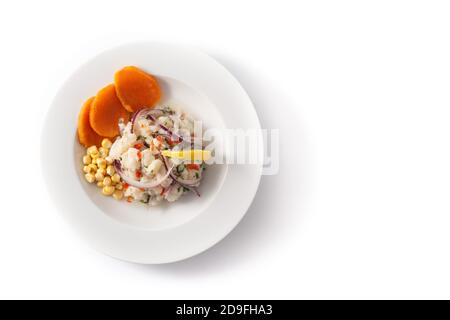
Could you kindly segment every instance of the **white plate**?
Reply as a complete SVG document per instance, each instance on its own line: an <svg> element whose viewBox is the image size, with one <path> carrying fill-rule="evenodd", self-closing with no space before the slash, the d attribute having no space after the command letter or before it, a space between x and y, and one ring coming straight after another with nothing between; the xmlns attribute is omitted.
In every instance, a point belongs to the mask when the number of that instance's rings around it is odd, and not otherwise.
<svg viewBox="0 0 450 320"><path fill-rule="evenodd" d="M262 169L262 165L213 165L208 167L200 188L201 198L186 194L180 201L156 207L148 207L139 203L133 204L102 196L97 187L86 182L82 174L81 159L84 149L77 143L76 128L78 113L83 102L113 80L114 72L127 65L135 65L157 76L162 86L164 94L163 101L177 104L198 119L203 121L204 127L227 128L260 129L260 124L254 108L248 96L238 82L223 66L206 54L180 46L157 43L134 43L109 50L100 54L79 68L65 83L56 96L46 118L42 138L42 164L44 176L51 196L59 210L86 240L98 250L110 256L123 260L147 264L168 263L188 258L209 248L225 237L238 223L244 215L253 199L259 184Z"/></svg>

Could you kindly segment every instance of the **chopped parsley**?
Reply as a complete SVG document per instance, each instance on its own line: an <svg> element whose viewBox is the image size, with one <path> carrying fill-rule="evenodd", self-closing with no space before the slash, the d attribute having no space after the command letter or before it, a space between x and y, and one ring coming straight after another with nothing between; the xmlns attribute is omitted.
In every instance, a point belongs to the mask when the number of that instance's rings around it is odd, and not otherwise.
<svg viewBox="0 0 450 320"><path fill-rule="evenodd" d="M177 171L178 173L182 173L185 169L185 168L184 164L181 164L177 166Z"/></svg>

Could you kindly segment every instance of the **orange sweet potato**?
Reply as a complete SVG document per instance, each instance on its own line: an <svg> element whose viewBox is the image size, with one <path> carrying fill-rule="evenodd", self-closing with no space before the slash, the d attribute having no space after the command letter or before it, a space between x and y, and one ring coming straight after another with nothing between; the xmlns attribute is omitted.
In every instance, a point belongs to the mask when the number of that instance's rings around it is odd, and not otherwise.
<svg viewBox="0 0 450 320"><path fill-rule="evenodd" d="M119 133L119 129L118 124L120 119L123 119L126 123L129 119L129 113L125 110L117 96L115 88L113 84L110 84L99 91L92 103L90 114L90 123L95 132L100 135L111 138L117 136Z"/></svg>
<svg viewBox="0 0 450 320"><path fill-rule="evenodd" d="M117 94L124 107L129 111L132 112L136 111L144 107L153 107L159 100L161 96L161 91L157 81L154 77L138 68L133 66L128 66L116 72L114 77Z"/></svg>
<svg viewBox="0 0 450 320"><path fill-rule="evenodd" d="M89 147L93 145L100 146L103 137L97 134L91 127L89 117L90 113L91 105L95 97L91 97L84 103L80 111L78 119L78 127L77 131L80 144L86 147Z"/></svg>

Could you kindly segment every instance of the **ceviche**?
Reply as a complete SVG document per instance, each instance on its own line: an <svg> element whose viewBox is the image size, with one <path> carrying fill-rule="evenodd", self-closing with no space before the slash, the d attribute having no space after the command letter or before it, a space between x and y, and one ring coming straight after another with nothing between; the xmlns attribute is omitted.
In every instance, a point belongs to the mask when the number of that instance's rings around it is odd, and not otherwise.
<svg viewBox="0 0 450 320"><path fill-rule="evenodd" d="M210 155L205 152L198 152L203 146L196 146L193 137L193 121L184 112L175 110L167 106L163 108L142 109L134 115L130 122L120 124L120 134L111 147L107 161L113 163L115 170L124 182L125 186L125 196L129 202L136 200L153 205L163 200L171 202L176 201L184 192L193 192L199 196L197 189L200 183L205 167L204 160ZM175 150L179 150L177 157L171 156Z"/></svg>
<svg viewBox="0 0 450 320"><path fill-rule="evenodd" d="M205 161L210 158L210 153L204 150L202 143L197 141L194 131L194 120L179 108L157 104L162 93L158 85L156 78L135 67L125 67L116 73L115 82L99 91L96 96L87 100L81 109L78 121L78 137L81 144L86 147L86 153L83 157L83 169L86 181L96 184L104 195L113 197L118 200L125 199L129 202L137 201L151 205L155 205L165 200L171 202L178 200L183 194L191 192L200 197L197 187L199 186L206 168Z"/></svg>

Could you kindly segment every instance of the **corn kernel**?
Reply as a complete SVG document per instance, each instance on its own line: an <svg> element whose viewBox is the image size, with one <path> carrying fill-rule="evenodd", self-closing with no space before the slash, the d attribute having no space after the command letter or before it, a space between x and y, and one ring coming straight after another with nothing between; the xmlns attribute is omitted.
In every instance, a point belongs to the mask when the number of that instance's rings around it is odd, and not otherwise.
<svg viewBox="0 0 450 320"><path fill-rule="evenodd" d="M110 186L112 182L110 177L105 177L103 181L104 186Z"/></svg>
<svg viewBox="0 0 450 320"><path fill-rule="evenodd" d="M111 178L112 181L116 183L120 182L121 178L120 177L116 172Z"/></svg>
<svg viewBox="0 0 450 320"><path fill-rule="evenodd" d="M96 158L96 163L99 168L106 168L106 160L102 158L98 158L97 160Z"/></svg>
<svg viewBox="0 0 450 320"><path fill-rule="evenodd" d="M98 181L97 184L97 185L99 188L103 188L104 186L103 182L102 181Z"/></svg>
<svg viewBox="0 0 450 320"><path fill-rule="evenodd" d="M121 182L118 182L115 186L116 190L122 190L123 188L123 186Z"/></svg>
<svg viewBox="0 0 450 320"><path fill-rule="evenodd" d="M95 175L95 179L98 181L103 181L104 177L105 176L101 173L97 171L97 173Z"/></svg>
<svg viewBox="0 0 450 320"><path fill-rule="evenodd" d="M87 150L87 155L93 156L92 155L98 154L98 150L96 146L94 145L90 147Z"/></svg>
<svg viewBox="0 0 450 320"><path fill-rule="evenodd" d="M85 166L84 165L83 170L85 173L90 173L91 172L91 168L89 166Z"/></svg>
<svg viewBox="0 0 450 320"><path fill-rule="evenodd" d="M96 172L97 170L97 166L96 165L91 163L91 164L88 165L88 166L92 172Z"/></svg>
<svg viewBox="0 0 450 320"><path fill-rule="evenodd" d="M108 165L106 169L107 174L111 176L113 176L115 174L115 170L114 166L110 165Z"/></svg>
<svg viewBox="0 0 450 320"><path fill-rule="evenodd" d="M89 183L93 183L95 180L94 174L93 176L91 173L87 173L86 175L85 173L85 178Z"/></svg>
<svg viewBox="0 0 450 320"><path fill-rule="evenodd" d="M101 144L103 148L107 148L107 149L111 148L112 143L109 139L105 138L106 139L103 139Z"/></svg>
<svg viewBox="0 0 450 320"><path fill-rule="evenodd" d="M113 196L116 200L121 200L123 197L123 192L119 190L115 190L117 191L114 191Z"/></svg>
<svg viewBox="0 0 450 320"><path fill-rule="evenodd" d="M103 168L98 168L97 173L100 173L105 176L106 174L106 170Z"/></svg>
<svg viewBox="0 0 450 320"><path fill-rule="evenodd" d="M115 187L111 186L104 186L102 190L102 192L103 194L108 196L113 194L115 190Z"/></svg>
<svg viewBox="0 0 450 320"><path fill-rule="evenodd" d="M107 156L105 159L108 165L109 165L113 163L113 159L111 157Z"/></svg>
<svg viewBox="0 0 450 320"><path fill-rule="evenodd" d="M93 160L93 161L99 157L99 153L95 153L90 155Z"/></svg>
<svg viewBox="0 0 450 320"><path fill-rule="evenodd" d="M83 164L87 165L91 163L91 159L90 155L86 155L84 156L83 157Z"/></svg>
<svg viewBox="0 0 450 320"><path fill-rule="evenodd" d="M99 150L98 148L98 153L101 159L102 158L106 158L108 156L109 150L102 147L101 146Z"/></svg>

